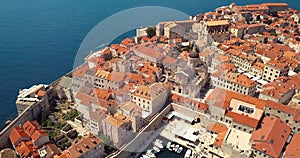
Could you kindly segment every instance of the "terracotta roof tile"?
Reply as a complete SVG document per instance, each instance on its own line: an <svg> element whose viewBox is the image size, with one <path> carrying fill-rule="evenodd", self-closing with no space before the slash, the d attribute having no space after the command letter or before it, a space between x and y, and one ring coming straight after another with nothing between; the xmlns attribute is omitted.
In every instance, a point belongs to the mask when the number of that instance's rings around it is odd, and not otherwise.
<svg viewBox="0 0 300 158"><path fill-rule="evenodd" d="M18 141L23 140L30 140L30 138L24 130L18 126L14 127L13 127L9 135L10 140L14 146L16 146L18 142Z"/></svg>
<svg viewBox="0 0 300 158"><path fill-rule="evenodd" d="M35 141L39 140L41 137L48 137L48 135L46 131L42 129L37 129L39 130L35 130L35 131L31 137L32 140Z"/></svg>
<svg viewBox="0 0 300 158"><path fill-rule="evenodd" d="M247 103L253 104L257 107L255 108L264 109L267 102L264 100L263 100L246 95L245 95L227 90L220 88L216 87L209 95L206 99L206 101L205 101L207 104L217 106L221 108L226 109L229 107L231 99L235 99L246 102Z"/></svg>
<svg viewBox="0 0 300 158"><path fill-rule="evenodd" d="M85 73L88 69L88 65L86 64L84 65L79 67L73 71L72 75L77 77L84 78Z"/></svg>
<svg viewBox="0 0 300 158"><path fill-rule="evenodd" d="M228 127L219 123L214 123L207 125L206 129L213 132L213 133L217 133L218 134L216 139L215 140L213 144L219 147L221 147L226 136L227 135Z"/></svg>
<svg viewBox="0 0 300 158"><path fill-rule="evenodd" d="M36 129L40 128L40 126L37 121L26 121L22 126L22 127L28 135L29 136L30 136L34 133Z"/></svg>
<svg viewBox="0 0 300 158"><path fill-rule="evenodd" d="M300 154L300 144L299 146L300 138L300 134L294 134L292 139L291 140L290 144L288 145L285 152L283 157L286 158L298 158Z"/></svg>
<svg viewBox="0 0 300 158"><path fill-rule="evenodd" d="M68 151L70 155L70 157L75 158L79 157L83 155L89 151L92 150L95 150L94 147L100 144L102 144L102 140L93 135L89 134L89 135L83 138L77 143L68 148ZM100 152L102 151L98 151L96 152ZM93 152L95 151L91 151ZM66 157L68 157L67 155Z"/></svg>
<svg viewBox="0 0 300 158"><path fill-rule="evenodd" d="M252 148L259 151L263 152L268 155L274 157L279 157L282 151L286 141L291 131L290 127L285 123L280 120L279 118L275 117L265 117L263 120L261 128L253 132L251 139L253 142Z"/></svg>
<svg viewBox="0 0 300 158"><path fill-rule="evenodd" d="M228 111L224 114L227 116L232 118L234 122L238 122L238 123L246 125L255 129L258 126L259 120L249 117L246 115L236 113L229 111Z"/></svg>

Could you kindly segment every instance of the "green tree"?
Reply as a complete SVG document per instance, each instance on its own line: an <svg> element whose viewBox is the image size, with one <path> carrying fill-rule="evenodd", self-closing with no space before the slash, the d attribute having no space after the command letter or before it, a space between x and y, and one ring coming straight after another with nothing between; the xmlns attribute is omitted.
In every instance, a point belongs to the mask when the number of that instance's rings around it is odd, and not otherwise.
<svg viewBox="0 0 300 158"><path fill-rule="evenodd" d="M150 39L151 38L156 35L156 28L154 27L148 27L146 30L147 35Z"/></svg>

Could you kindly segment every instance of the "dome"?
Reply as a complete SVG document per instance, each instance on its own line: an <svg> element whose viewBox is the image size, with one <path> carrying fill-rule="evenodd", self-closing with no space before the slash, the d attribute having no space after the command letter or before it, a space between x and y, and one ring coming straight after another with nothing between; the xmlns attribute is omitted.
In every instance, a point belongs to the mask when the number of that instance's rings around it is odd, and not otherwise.
<svg viewBox="0 0 300 158"><path fill-rule="evenodd" d="M192 58L199 58L199 55L197 51L196 52L196 47L194 47L192 51L189 53L189 57Z"/></svg>

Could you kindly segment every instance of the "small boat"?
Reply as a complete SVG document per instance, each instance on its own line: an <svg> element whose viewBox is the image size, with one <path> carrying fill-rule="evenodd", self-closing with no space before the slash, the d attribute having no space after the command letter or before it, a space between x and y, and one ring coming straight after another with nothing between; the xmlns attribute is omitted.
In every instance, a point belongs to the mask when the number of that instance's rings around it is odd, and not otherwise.
<svg viewBox="0 0 300 158"><path fill-rule="evenodd" d="M150 157L146 155L142 155L142 158L150 158Z"/></svg>
<svg viewBox="0 0 300 158"><path fill-rule="evenodd" d="M162 140L158 139L154 140L162 144L163 143Z"/></svg>
<svg viewBox="0 0 300 158"><path fill-rule="evenodd" d="M154 146L153 149L156 153L160 152L161 151L158 147Z"/></svg>
<svg viewBox="0 0 300 158"><path fill-rule="evenodd" d="M171 144L169 150L170 151L172 151L174 149L175 145L176 144Z"/></svg>
<svg viewBox="0 0 300 158"><path fill-rule="evenodd" d="M168 142L166 146L166 148L170 150L171 142Z"/></svg>
<svg viewBox="0 0 300 158"><path fill-rule="evenodd" d="M147 150L146 155L147 156L151 158L156 158L155 154L153 154L151 150Z"/></svg>
<svg viewBox="0 0 300 158"><path fill-rule="evenodd" d="M162 142L158 141L158 138L154 143L154 145L161 149L163 149L163 145Z"/></svg>
<svg viewBox="0 0 300 158"><path fill-rule="evenodd" d="M192 151L189 149L188 149L185 154L184 157L185 158L190 158Z"/></svg>
<svg viewBox="0 0 300 158"><path fill-rule="evenodd" d="M174 150L176 153L179 147L178 143L177 146L176 144L173 150Z"/></svg>
<svg viewBox="0 0 300 158"><path fill-rule="evenodd" d="M183 148L184 147L179 147L179 149L177 151L178 155L179 154L182 152Z"/></svg>

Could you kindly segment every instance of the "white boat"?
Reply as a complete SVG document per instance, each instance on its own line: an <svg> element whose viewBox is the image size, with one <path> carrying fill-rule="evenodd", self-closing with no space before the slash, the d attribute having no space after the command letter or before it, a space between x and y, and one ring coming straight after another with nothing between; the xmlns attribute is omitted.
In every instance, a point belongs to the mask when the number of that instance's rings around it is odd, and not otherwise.
<svg viewBox="0 0 300 158"><path fill-rule="evenodd" d="M162 142L158 141L158 138L154 143L154 145L161 149L163 149L163 145Z"/></svg>
<svg viewBox="0 0 300 158"><path fill-rule="evenodd" d="M172 151L174 149L175 145L176 144L171 144L169 150L170 151Z"/></svg>
<svg viewBox="0 0 300 158"><path fill-rule="evenodd" d="M153 154L151 150L147 150L146 155L147 156L151 158L156 158L155 154Z"/></svg>
<svg viewBox="0 0 300 158"><path fill-rule="evenodd" d="M154 140L162 144L163 143L162 140L158 139Z"/></svg>
<svg viewBox="0 0 300 158"><path fill-rule="evenodd" d="M170 150L171 142L168 142L166 146L166 148Z"/></svg>
<svg viewBox="0 0 300 158"><path fill-rule="evenodd" d="M177 145L175 145L174 150L176 153L179 147L178 143Z"/></svg>
<svg viewBox="0 0 300 158"><path fill-rule="evenodd" d="M185 158L190 158L192 151L189 149L188 149L185 154L184 157Z"/></svg>
<svg viewBox="0 0 300 158"><path fill-rule="evenodd" d="M154 145L153 150L157 152L155 153L157 153L161 151L158 147L155 146Z"/></svg>
<svg viewBox="0 0 300 158"><path fill-rule="evenodd" d="M142 158L150 158L150 157L146 155L142 155Z"/></svg>
<svg viewBox="0 0 300 158"><path fill-rule="evenodd" d="M184 147L179 147L179 149L177 151L178 155L179 154L182 152L183 148Z"/></svg>

